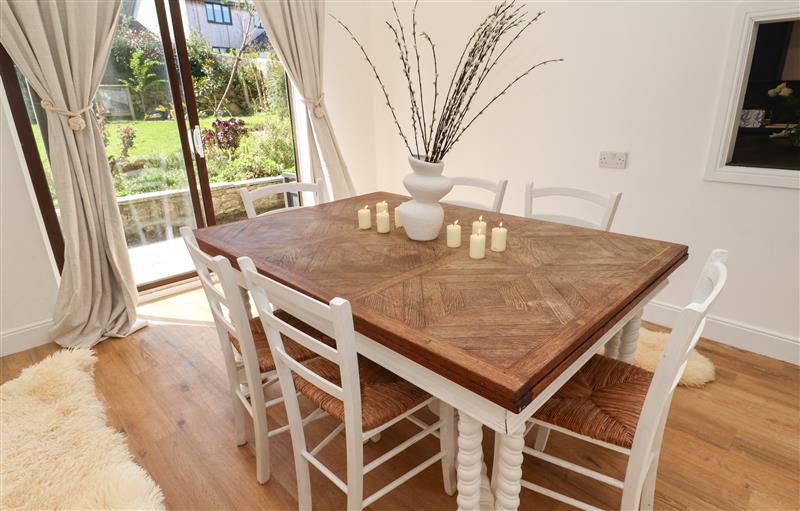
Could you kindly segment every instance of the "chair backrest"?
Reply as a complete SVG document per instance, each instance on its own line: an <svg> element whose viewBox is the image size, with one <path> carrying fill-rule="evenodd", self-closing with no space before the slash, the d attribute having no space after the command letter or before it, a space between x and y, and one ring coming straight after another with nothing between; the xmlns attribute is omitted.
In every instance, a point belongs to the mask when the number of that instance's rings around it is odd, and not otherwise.
<svg viewBox="0 0 800 511"><path fill-rule="evenodd" d="M261 375L253 336L249 321L249 303L245 304L240 286L236 282L234 271L228 259L221 256L211 257L200 249L190 227L182 227L180 231L193 262L213 316L228 375L230 385L232 390L239 388L239 377L234 346L230 342L229 334L235 337L238 342L249 389L261 389ZM263 392L250 392L254 407L263 400ZM220 286L215 285L212 274L216 276Z"/></svg>
<svg viewBox="0 0 800 511"><path fill-rule="evenodd" d="M467 207L489 211L500 212L503 202L508 180L493 181L481 178L463 177L450 177L454 186L466 186L480 188L488 191L494 194L493 202L489 205L471 201L453 200L447 200L443 202Z"/></svg>
<svg viewBox="0 0 800 511"><path fill-rule="evenodd" d="M526 186L525 207L525 217L584 227L594 228L608 231L613 221L622 193L616 192L606 196L580 189L559 187L552 187L535 189L533 181ZM533 201L537 198L558 196L567 197L588 201L602 208L603 214L600 221L596 222L566 215L544 214L536 214L533 210Z"/></svg>
<svg viewBox="0 0 800 511"><path fill-rule="evenodd" d="M670 335L660 362L654 375L643 406L632 445L630 461L626 475L626 489L629 482L636 491L629 495L639 495L653 456L658 456L660 444L674 391L685 370L689 356L696 346L704 328L708 310L712 307L727 281L727 251L718 249L710 254L693 293L691 303L683 308Z"/></svg>
<svg viewBox="0 0 800 511"><path fill-rule="evenodd" d="M289 204L286 200L286 194L291 193L295 193L310 192L314 194L314 200L317 204L325 202L325 196L324 183L322 179L318 179L315 183L310 183L292 182L266 186L251 190L244 188L240 188L239 191L248 218L254 218L258 216L264 216L280 212L289 208L289 205L258 214L254 206L255 201L270 196L280 194L284 194L285 204Z"/></svg>
<svg viewBox="0 0 800 511"><path fill-rule="evenodd" d="M336 298L325 304L258 273L252 260L247 257L239 257L238 263L254 302L268 339L280 380L285 399L298 399L294 383L289 372L293 372L325 393L343 402L345 413L345 425L348 436L354 433L355 437L361 439L361 401L359 372L355 347L355 336L351 306L347 300ZM285 348L281 334L339 367L341 385L330 381L292 357ZM334 339L336 346L331 346L305 333L273 314L277 308Z"/></svg>

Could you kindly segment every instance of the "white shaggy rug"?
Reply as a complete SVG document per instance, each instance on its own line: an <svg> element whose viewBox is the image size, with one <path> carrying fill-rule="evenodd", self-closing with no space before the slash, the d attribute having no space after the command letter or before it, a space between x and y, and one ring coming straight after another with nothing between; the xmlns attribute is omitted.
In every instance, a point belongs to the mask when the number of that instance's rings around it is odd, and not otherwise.
<svg viewBox="0 0 800 511"><path fill-rule="evenodd" d="M668 333L655 332L641 327L639 337L634 365L650 371L654 372L660 360L669 337ZM715 379L715 366L709 359L695 350L690 354L685 371L679 383L680 385L690 387L701 387Z"/></svg>
<svg viewBox="0 0 800 511"><path fill-rule="evenodd" d="M93 378L94 353L84 350L61 350L41 362L23 370L21 376L0 386L0 427L3 435L0 444L0 509L135 509L139 510L164 509L164 501L161 489L141 467L134 463L126 445L125 436L106 426L105 408L96 396Z"/></svg>

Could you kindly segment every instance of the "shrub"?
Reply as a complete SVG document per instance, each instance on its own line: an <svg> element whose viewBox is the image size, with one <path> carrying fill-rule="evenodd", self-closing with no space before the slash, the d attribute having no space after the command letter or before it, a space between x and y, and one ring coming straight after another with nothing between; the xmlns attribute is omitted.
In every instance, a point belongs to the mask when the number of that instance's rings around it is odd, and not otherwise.
<svg viewBox="0 0 800 511"><path fill-rule="evenodd" d="M118 132L121 142L121 157L127 158L130 150L134 145L134 141L136 136L136 132L133 126L126 125L118 126Z"/></svg>
<svg viewBox="0 0 800 511"><path fill-rule="evenodd" d="M242 138L247 132L244 121L236 118L231 118L227 120L217 118L213 121L212 125L213 129L207 129L201 130L205 145L213 145L222 150L234 152L238 149Z"/></svg>

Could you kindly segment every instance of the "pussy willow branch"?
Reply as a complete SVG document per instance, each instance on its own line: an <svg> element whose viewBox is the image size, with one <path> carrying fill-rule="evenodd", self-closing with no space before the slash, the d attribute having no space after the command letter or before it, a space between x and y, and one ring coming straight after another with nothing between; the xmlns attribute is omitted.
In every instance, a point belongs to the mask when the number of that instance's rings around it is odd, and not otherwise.
<svg viewBox="0 0 800 511"><path fill-rule="evenodd" d="M417 148L417 154L420 154L418 146L418 132L420 132L424 149L425 145L424 124L423 119L424 113L423 92L420 86L419 95L420 104L417 104L412 75L411 62L409 54L407 41L405 37L405 30L396 7L394 0L391 3L399 31L400 37L398 44L405 66L404 71L408 83L410 95L412 103L412 123L414 124L415 140L415 145ZM397 31L393 30L396 39L397 37ZM417 62L418 71L419 73L419 62ZM414 41L415 47L416 50L416 41ZM400 42L402 42L402 47L400 47Z"/></svg>
<svg viewBox="0 0 800 511"><path fill-rule="evenodd" d="M414 142L416 151L415 155L419 153L417 122L417 109L418 109L412 82L410 65L407 60L403 49L403 45L397 30L390 22L386 21L387 27L393 32L396 45L397 46L404 76L405 76L409 91L411 109L412 125L414 136Z"/></svg>
<svg viewBox="0 0 800 511"><path fill-rule="evenodd" d="M404 27L394 2L392 1L395 25L386 20L386 25L393 34L402 65L402 71L408 87L411 109L411 119L416 153L413 152L396 115L383 82L362 44L344 23L332 16L348 33L364 55L380 86L399 132L410 154L424 157L428 162L438 162L447 154L463 135L484 112L518 82L537 68L564 59L549 59L533 65L517 76L493 97L472 117L468 115L486 79L506 53L520 38L544 13L540 11L530 20L524 6L517 6L514 0L505 0L494 7L475 29L466 42L454 70L440 110L438 85L439 77L438 64L435 45L427 33L421 31L420 36L429 44L434 66L432 110L429 123L424 101L424 83L418 44L416 12L418 1L414 3L411 15L411 42L413 46L416 69L413 68ZM420 138L424 154L420 153Z"/></svg>
<svg viewBox="0 0 800 511"><path fill-rule="evenodd" d="M429 150L429 143L425 128L426 124L426 120L423 85L421 75L420 57L418 47L417 34L416 30L417 26L416 17L416 11L418 3L418 0L415 1L412 11L412 37L416 61L418 86L420 102L421 120L421 134L426 156Z"/></svg>
<svg viewBox="0 0 800 511"><path fill-rule="evenodd" d="M560 58L558 59L551 59L543 61L532 66L518 76L488 102L460 131L456 137L447 148L447 152L458 141L463 134L473 123L478 117L484 113L486 109L509 90L512 86L535 69L541 66L551 63L564 61L564 59Z"/></svg>
<svg viewBox="0 0 800 511"><path fill-rule="evenodd" d="M465 91L466 102L460 107L455 120L445 135L443 145L447 148L457 135L458 130L463 122L484 80L496 61L491 60L501 39L504 35L519 25L527 13L522 11L521 7L513 10L502 12L500 18L491 23L487 31L487 41L479 56L476 72L484 65L476 80L472 74L468 88L472 87L471 92ZM475 79L475 86L471 85Z"/></svg>
<svg viewBox="0 0 800 511"><path fill-rule="evenodd" d="M372 70L374 75L380 86L386 100L386 104L390 111L398 131L406 146L410 154L414 154L409 144L406 136L397 118L396 113L392 105L384 84L378 73L376 68L363 46L348 27L340 20L334 16L330 15L336 22L344 28L361 51Z"/></svg>
<svg viewBox="0 0 800 511"><path fill-rule="evenodd" d="M435 46L430 37L427 33L424 32L420 35L429 43L431 50L434 67L434 79L433 83L434 93L434 97L428 136L429 143L432 143L433 135L433 128L436 118L437 104L439 95L438 86L438 80L439 76L438 69L438 62L437 60ZM429 146L426 150L426 154L430 154L430 149Z"/></svg>

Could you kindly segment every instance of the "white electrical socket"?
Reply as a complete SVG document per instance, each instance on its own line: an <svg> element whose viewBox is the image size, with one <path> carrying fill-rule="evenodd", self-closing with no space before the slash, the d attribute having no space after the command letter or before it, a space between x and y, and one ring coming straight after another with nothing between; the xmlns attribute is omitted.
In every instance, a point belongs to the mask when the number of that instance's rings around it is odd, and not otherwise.
<svg viewBox="0 0 800 511"><path fill-rule="evenodd" d="M626 169L627 159L627 152L617 152L601 151L599 159L599 167L603 168L622 169Z"/></svg>

